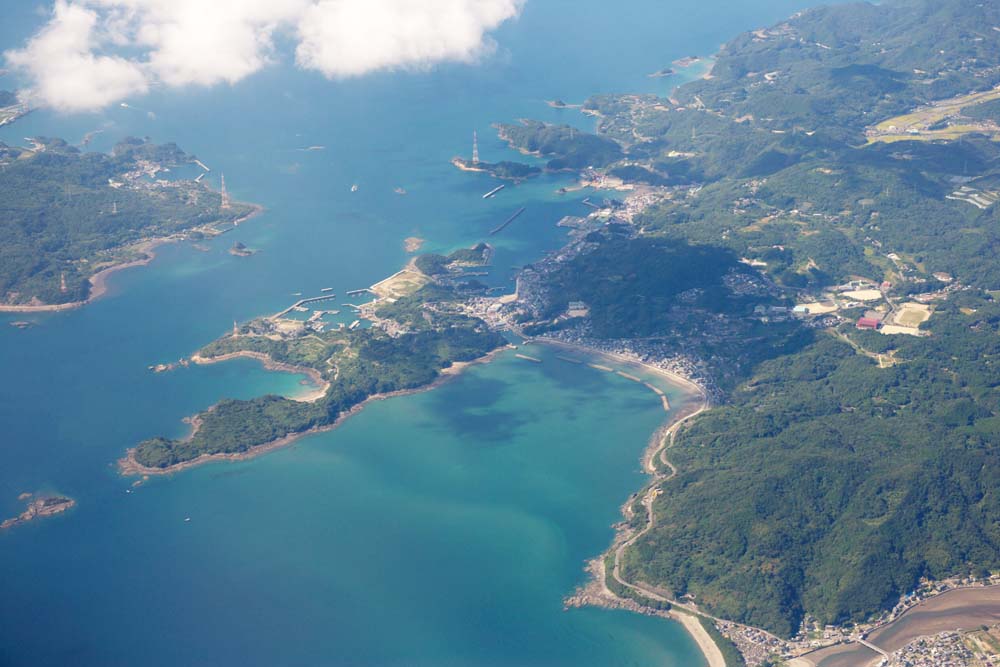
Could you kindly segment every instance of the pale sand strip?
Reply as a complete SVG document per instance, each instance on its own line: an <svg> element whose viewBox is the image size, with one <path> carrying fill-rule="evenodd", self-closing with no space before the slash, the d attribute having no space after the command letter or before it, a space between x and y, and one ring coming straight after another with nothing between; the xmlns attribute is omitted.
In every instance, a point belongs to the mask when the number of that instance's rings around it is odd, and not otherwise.
<svg viewBox="0 0 1000 667"><path fill-rule="evenodd" d="M665 449L667 442L681 425L698 415L709 407L708 397L704 389L696 383L675 373L619 355L550 339L532 339L531 342L580 351L592 356L602 357L616 363L642 369L658 376L673 385L700 398L698 402L686 402L683 409L674 415L651 436L650 442L643 456L643 469L650 474L657 475L654 458L658 452ZM690 613L671 610L666 615L680 622L698 645L709 667L726 667L725 658L719 648L697 618ZM595 604L613 607L624 603L627 609L631 600L624 600L613 593L606 585L605 578L604 555L594 560L596 566L591 584L586 585L585 590L595 584L600 593L591 597L587 604ZM641 382L658 394L666 411L670 412L671 408L664 392L649 383ZM609 372L616 372L624 377L630 377L605 365L587 363L592 368ZM622 534L618 534L610 550L617 550ZM665 464L673 471L673 466L664 459ZM608 599L615 601L610 605L606 604ZM640 606L639 611L649 611ZM625 508L629 507L630 502L626 502Z"/></svg>
<svg viewBox="0 0 1000 667"><path fill-rule="evenodd" d="M239 358L247 358L261 362L266 370L306 375L315 387L315 389L303 395L288 398L301 402L314 402L324 397L331 385L317 370L307 367L293 365L275 361L268 355L258 352L245 350L212 357L203 357L198 354L192 355L190 361L198 365L209 365Z"/></svg>
<svg viewBox="0 0 1000 667"><path fill-rule="evenodd" d="M726 667L725 659L721 651L697 618L689 614L671 611L671 617L681 623L698 645L708 663L709 667Z"/></svg>

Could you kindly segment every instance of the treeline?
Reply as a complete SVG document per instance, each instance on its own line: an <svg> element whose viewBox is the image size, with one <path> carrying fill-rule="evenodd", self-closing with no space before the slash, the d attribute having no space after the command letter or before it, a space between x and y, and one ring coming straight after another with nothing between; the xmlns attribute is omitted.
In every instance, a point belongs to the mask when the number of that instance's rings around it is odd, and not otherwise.
<svg viewBox="0 0 1000 667"><path fill-rule="evenodd" d="M122 247L145 238L163 236L203 225L235 219L249 212L250 208L236 203L229 211L219 212L219 195L202 186L191 183L176 187L110 187L110 181L121 181L124 173L135 169L140 158L174 166L190 159L173 144L158 146L134 138L117 145L111 154L81 152L59 139L40 139L45 150L34 152L0 145L0 237L0 302L23 303L35 299L52 304L83 300L89 295L89 277L102 267L129 259L120 253ZM64 275L67 289L61 288Z"/></svg>
<svg viewBox="0 0 1000 667"><path fill-rule="evenodd" d="M603 167L623 158L623 152L618 143L611 139L582 131L570 126L562 125L552 125L536 121L524 121L519 124L504 124L499 126L500 136L516 148L539 154L550 159L546 166L550 170L556 171L566 169L577 170L589 167Z"/></svg>
<svg viewBox="0 0 1000 667"><path fill-rule="evenodd" d="M991 300L965 297L964 312L957 303L943 307L933 318L932 338L890 337L847 330L863 346L894 350L898 363L886 369L826 334L798 354L765 362L728 403L705 414L681 432L669 456L679 471L655 505L656 527L627 554L627 576L668 587L677 596L690 593L714 613L788 636L797 630L805 612L828 624L862 619L890 606L924 576L935 579L1000 567L1000 530L993 519L1000 510L1000 369L1000 306Z"/></svg>
<svg viewBox="0 0 1000 667"><path fill-rule="evenodd" d="M192 460L203 454L240 453L287 436L332 424L341 416L371 396L426 386L438 377L441 370L455 362L474 360L503 345L504 338L486 329L481 321L460 315L423 316L422 299L454 297L454 293L437 288L427 288L417 296L406 297L380 310L380 316L396 318L416 330L393 337L377 328L330 332L278 340L259 335L248 335L246 331L262 325L253 323L238 337L224 337L202 350L203 356L216 356L242 350L264 353L278 362L314 369L332 384L322 400L306 403L272 395L246 400L225 400L198 415L199 427L190 439L153 438L142 442L136 448L135 459L145 466L161 468Z"/></svg>

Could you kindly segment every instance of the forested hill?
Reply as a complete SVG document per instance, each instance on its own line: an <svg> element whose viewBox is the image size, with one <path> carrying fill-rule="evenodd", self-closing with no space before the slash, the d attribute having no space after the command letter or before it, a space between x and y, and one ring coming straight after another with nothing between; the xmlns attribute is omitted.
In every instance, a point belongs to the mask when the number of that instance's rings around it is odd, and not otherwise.
<svg viewBox="0 0 1000 667"><path fill-rule="evenodd" d="M156 145L141 139L127 139L116 146L111 153L84 153L60 139L36 138L28 149L0 144L0 248L0 304L57 304L85 300L90 292L89 277L101 269L132 258L127 245L143 240L237 219L252 210L240 203L225 211L219 211L220 196L203 184L187 180L166 180L161 172L193 160L174 144Z"/></svg>
<svg viewBox="0 0 1000 667"><path fill-rule="evenodd" d="M777 129L813 131L820 135L861 139L857 131L877 119L892 117L925 103L988 88L1000 82L1000 33L992 28L1000 25L1000 4L975 0L899 0L880 4L854 3L812 9L773 27L744 34L722 48L712 70L712 78L683 86L675 96L682 104L744 119L748 124Z"/></svg>
<svg viewBox="0 0 1000 667"><path fill-rule="evenodd" d="M668 98L627 94L595 96L583 108L598 118L594 139L574 129L531 123L504 127L504 136L520 149L540 151L554 168L585 164L591 172L666 195L632 220L644 253L623 253L608 234L589 237L599 247L557 271L553 313L573 298L588 301L592 313L581 335L625 337L623 322L644 324L633 344L678 340L692 321L714 323L711 367L740 369L722 403L682 430L668 455L679 471L655 502L656 525L625 554L624 576L694 600L714 614L791 636L809 616L821 624L865 620L894 605L924 577L943 578L1000 569L1000 342L1000 3L975 0L899 0L819 8L736 38L720 51L708 78L683 85ZM668 265L680 243L699 249L690 256L734 256L761 273L773 299L801 308L797 318L777 316L757 292L756 307L727 296L720 311L649 298L667 290L647 287L648 266ZM794 321L809 335L767 335ZM878 322L879 331L861 331L854 324L865 315ZM867 285L860 297L845 283ZM686 320L668 314L688 309ZM711 295L708 282L694 288Z"/></svg>

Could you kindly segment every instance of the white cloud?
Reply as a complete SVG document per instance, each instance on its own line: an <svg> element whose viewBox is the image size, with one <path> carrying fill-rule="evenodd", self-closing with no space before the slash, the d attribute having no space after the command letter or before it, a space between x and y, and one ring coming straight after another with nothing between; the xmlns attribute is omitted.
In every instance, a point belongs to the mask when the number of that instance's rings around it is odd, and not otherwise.
<svg viewBox="0 0 1000 667"><path fill-rule="evenodd" d="M427 67L443 61L471 61L493 48L488 33L518 13L523 0L56 0L49 22L21 48L4 54L10 66L27 74L31 84L22 94L34 103L74 112L97 109L160 84L173 87L237 82L281 57L276 51L274 36L283 32L297 42L295 61L300 67L319 71L330 78L362 75L377 70Z"/></svg>
<svg viewBox="0 0 1000 667"><path fill-rule="evenodd" d="M50 22L29 41L25 49L6 53L7 61L13 67L26 71L35 83L28 96L51 106L64 109L91 108L104 106L131 94L145 92L149 85L142 67L121 57L95 54L98 14L91 9L57 0Z"/></svg>
<svg viewBox="0 0 1000 667"><path fill-rule="evenodd" d="M469 61L493 45L484 35L518 13L520 0L365 0L320 0L303 13L297 29L301 40L295 56L300 66L317 70L330 77L358 76L372 71L397 68L422 67L445 60Z"/></svg>

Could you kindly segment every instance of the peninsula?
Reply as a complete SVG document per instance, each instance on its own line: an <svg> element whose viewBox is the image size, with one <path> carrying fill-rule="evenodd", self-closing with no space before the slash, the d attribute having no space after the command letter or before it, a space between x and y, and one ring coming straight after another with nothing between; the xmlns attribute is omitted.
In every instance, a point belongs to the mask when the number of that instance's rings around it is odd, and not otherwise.
<svg viewBox="0 0 1000 667"><path fill-rule="evenodd" d="M462 171L486 173L498 179L518 182L537 175L541 173L541 168L517 162L503 161L495 163L482 162L456 157L451 162Z"/></svg>
<svg viewBox="0 0 1000 667"><path fill-rule="evenodd" d="M185 239L197 240L222 233L262 210L257 206L225 201L201 180L169 179L171 169L196 161L173 144L156 145L142 139L125 139L109 153L83 153L60 139L38 137L26 148L0 145L0 167L5 175L0 181L0 199L7 213L0 220L0 232L6 240L0 247L0 312L31 312L63 310L80 306L104 294L106 279L110 272L150 262L157 244Z"/></svg>
<svg viewBox="0 0 1000 667"><path fill-rule="evenodd" d="M276 315L252 320L200 350L192 359L196 363L210 363L245 356L263 361L269 368L306 374L324 390L304 401L270 395L248 400L224 400L192 418L192 433L184 439L153 438L140 443L119 462L122 474L160 474L172 472L212 460L246 458L286 445L303 435L333 428L368 401L428 388L459 371L465 364L483 358L506 344L504 337L489 329L481 319L463 313L462 302L474 288L460 282L461 269L474 259L482 264L486 247L458 251L442 262L420 256L403 270L368 289L375 297L373 301L356 307L358 319L349 326L331 326L323 318L327 311L318 310L306 321L286 317L296 306ZM304 304L319 306L331 296L302 300L297 308L308 310ZM361 320L369 321L370 327L359 327ZM421 270L421 265L434 268L429 273Z"/></svg>

